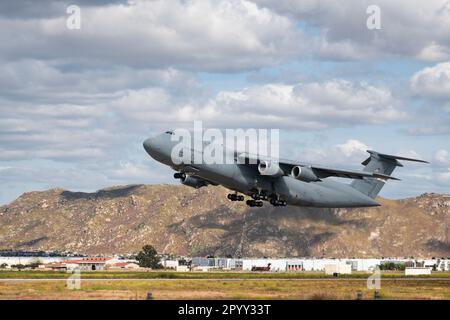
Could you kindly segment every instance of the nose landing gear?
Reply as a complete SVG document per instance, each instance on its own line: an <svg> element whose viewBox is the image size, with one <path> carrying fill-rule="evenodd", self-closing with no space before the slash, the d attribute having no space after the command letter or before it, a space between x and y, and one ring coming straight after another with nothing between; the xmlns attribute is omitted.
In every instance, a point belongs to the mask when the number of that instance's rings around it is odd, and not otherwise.
<svg viewBox="0 0 450 320"><path fill-rule="evenodd" d="M182 179L182 180L186 178L186 174L182 172L177 172L175 173L174 174L174 178L177 179Z"/></svg>

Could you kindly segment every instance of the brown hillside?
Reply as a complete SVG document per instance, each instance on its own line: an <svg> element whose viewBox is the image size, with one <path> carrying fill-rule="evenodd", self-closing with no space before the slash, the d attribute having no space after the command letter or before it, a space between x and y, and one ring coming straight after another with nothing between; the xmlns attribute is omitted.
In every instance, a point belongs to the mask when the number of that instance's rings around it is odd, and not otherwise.
<svg viewBox="0 0 450 320"><path fill-rule="evenodd" d="M377 199L382 203L381 207L362 209L325 209L282 207L249 208L243 203L230 202L226 197L227 190L220 187L209 187L196 190L184 186L160 185L138 185L105 189L92 193L72 192L59 189L26 193L10 204L0 207L0 248L22 249L63 250L93 254L129 253L138 251L144 244L153 244L161 252L189 255L252 256L325 256L329 257L412 256L417 257L450 256L450 195L427 194L414 198L399 200Z"/></svg>

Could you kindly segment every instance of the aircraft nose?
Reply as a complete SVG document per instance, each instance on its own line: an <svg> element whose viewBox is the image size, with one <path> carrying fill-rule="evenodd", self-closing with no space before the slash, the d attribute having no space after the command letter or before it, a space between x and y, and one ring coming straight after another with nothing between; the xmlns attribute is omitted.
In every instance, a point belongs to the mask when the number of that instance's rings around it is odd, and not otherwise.
<svg viewBox="0 0 450 320"><path fill-rule="evenodd" d="M153 150L155 143L155 139L153 138L148 138L143 142L143 146L147 153L151 154L151 153Z"/></svg>
<svg viewBox="0 0 450 320"><path fill-rule="evenodd" d="M147 139L143 142L143 146L145 150L148 154L150 156L154 159L160 162L166 163L170 157L170 146L165 136L160 134Z"/></svg>

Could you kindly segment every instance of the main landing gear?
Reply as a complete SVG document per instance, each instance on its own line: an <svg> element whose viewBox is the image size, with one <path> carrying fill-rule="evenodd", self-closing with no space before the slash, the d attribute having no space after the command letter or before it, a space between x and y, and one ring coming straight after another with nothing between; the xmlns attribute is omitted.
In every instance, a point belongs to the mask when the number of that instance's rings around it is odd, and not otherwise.
<svg viewBox="0 0 450 320"><path fill-rule="evenodd" d="M244 200L244 196L243 195L239 195L236 193L231 193L233 194L228 194L227 197L229 200L234 201L242 201Z"/></svg>
<svg viewBox="0 0 450 320"><path fill-rule="evenodd" d="M268 201L274 206L278 207L281 206L286 206L287 202L283 200L280 199L279 195L275 194L268 195L268 194L263 191L261 192L254 191L250 196L252 199L247 200L246 203L249 207L262 207L263 205L263 200ZM227 195L227 198L232 201L244 201L244 195L240 195L236 193L231 193Z"/></svg>
<svg viewBox="0 0 450 320"><path fill-rule="evenodd" d="M244 195L240 195L236 193L231 193L227 195L227 198L232 201L244 201ZM246 204L250 207L262 207L264 202L253 199L249 200L246 201Z"/></svg>
<svg viewBox="0 0 450 320"><path fill-rule="evenodd" d="M246 203L249 207L261 207L263 206L263 202L262 201L254 200L247 200Z"/></svg>
<svg viewBox="0 0 450 320"><path fill-rule="evenodd" d="M280 198L279 194L272 193L269 197L268 196L270 204L277 207L280 206L286 206L287 204L288 203L284 200L280 199Z"/></svg>
<svg viewBox="0 0 450 320"><path fill-rule="evenodd" d="M270 200L270 204L272 204L274 206L286 206L287 204L287 202L283 200L278 200L273 198L273 199Z"/></svg>
<svg viewBox="0 0 450 320"><path fill-rule="evenodd" d="M268 200L268 196L264 193L253 193L251 196L253 200Z"/></svg>

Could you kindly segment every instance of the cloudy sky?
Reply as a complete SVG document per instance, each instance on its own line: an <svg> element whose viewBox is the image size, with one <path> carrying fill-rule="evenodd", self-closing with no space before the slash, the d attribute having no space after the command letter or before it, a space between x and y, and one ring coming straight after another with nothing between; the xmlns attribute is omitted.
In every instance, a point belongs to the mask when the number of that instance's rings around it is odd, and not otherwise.
<svg viewBox="0 0 450 320"><path fill-rule="evenodd" d="M282 156L305 161L359 170L367 148L387 153L418 157L430 161L430 165L409 165L394 172L402 181L389 183L380 195L392 198L412 196L425 192L450 193L450 0L382 0L378 1L258 0L192 1L188 0L122 1L37 1L1 1L0 7L0 204L9 202L23 192L58 187L74 190L90 191L113 185L139 183L175 183L169 170L149 159L142 148L142 140L162 130L192 125L194 120L203 120L206 126L248 128L281 128ZM67 28L67 6L77 4L81 11L81 29ZM381 29L367 29L368 5L377 5L380 10Z"/></svg>

